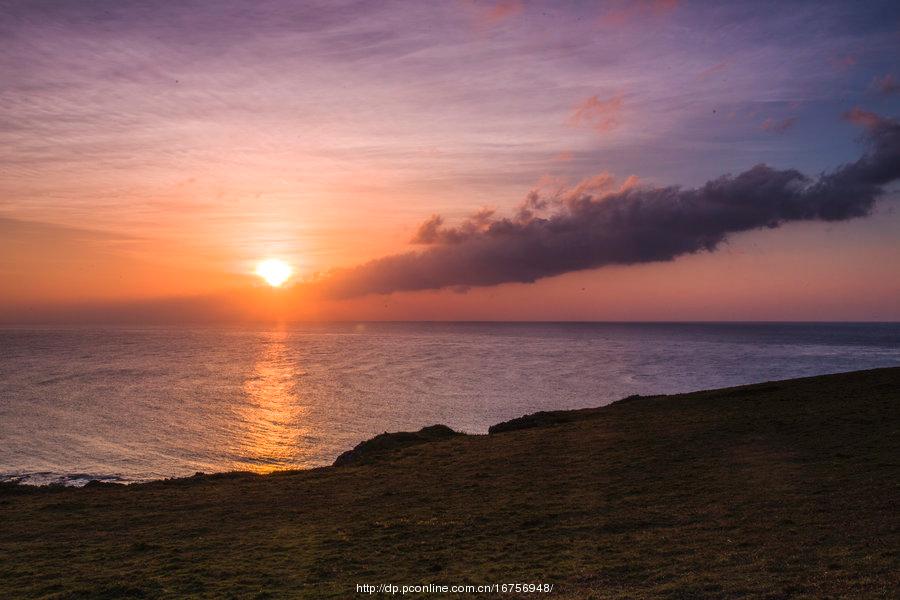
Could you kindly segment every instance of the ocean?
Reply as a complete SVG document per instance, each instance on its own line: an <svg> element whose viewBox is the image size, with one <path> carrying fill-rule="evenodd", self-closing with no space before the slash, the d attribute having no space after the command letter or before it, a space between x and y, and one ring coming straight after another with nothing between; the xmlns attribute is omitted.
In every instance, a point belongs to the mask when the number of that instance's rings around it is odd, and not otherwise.
<svg viewBox="0 0 900 600"><path fill-rule="evenodd" d="M0 328L0 480L38 484L58 482L76 486L92 480L132 482L231 470L266 471L329 465L339 453L376 434L442 423L464 432L485 433L491 424L536 411L600 406L630 395L671 393L870 368L900 365L900 324L820 323L671 323L337 323L264 327Z"/></svg>

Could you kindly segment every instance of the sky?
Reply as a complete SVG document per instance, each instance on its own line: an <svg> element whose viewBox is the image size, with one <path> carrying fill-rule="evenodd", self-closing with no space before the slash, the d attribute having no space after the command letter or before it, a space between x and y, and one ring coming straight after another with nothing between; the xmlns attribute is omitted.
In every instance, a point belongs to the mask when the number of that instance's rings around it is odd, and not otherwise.
<svg viewBox="0 0 900 600"><path fill-rule="evenodd" d="M418 2L188 1L0 1L0 321L320 319L607 320L900 320L900 60L900 6L895 2L729 2L661 0L591 2L467 1ZM295 273L283 288L271 289L253 273L258 262L272 257L290 263Z"/></svg>

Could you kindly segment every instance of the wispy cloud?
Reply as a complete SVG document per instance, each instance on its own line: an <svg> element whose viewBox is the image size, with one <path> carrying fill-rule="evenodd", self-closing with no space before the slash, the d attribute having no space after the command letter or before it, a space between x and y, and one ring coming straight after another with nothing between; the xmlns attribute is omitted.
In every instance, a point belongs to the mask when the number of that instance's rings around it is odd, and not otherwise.
<svg viewBox="0 0 900 600"><path fill-rule="evenodd" d="M844 113L843 118L854 124L871 129L879 127L883 120L878 114L858 107L855 107Z"/></svg>
<svg viewBox="0 0 900 600"><path fill-rule="evenodd" d="M829 61L834 68L838 70L846 70L856 66L859 61L857 55L847 54L832 57Z"/></svg>
<svg viewBox="0 0 900 600"><path fill-rule="evenodd" d="M873 78L871 89L876 92L885 96L894 94L900 91L900 84L892 74L887 74L880 77Z"/></svg>
<svg viewBox="0 0 900 600"><path fill-rule="evenodd" d="M522 0L503 0L487 1L469 0L468 4L474 9L479 27L493 27L521 13L524 7Z"/></svg>
<svg viewBox="0 0 900 600"><path fill-rule="evenodd" d="M702 80L711 78L724 72L728 69L731 63L730 61L725 60L717 63L703 70L698 74L698 78Z"/></svg>
<svg viewBox="0 0 900 600"><path fill-rule="evenodd" d="M794 127L798 119L796 116L793 116L782 119L767 118L761 125L762 130L777 134L782 134Z"/></svg>
<svg viewBox="0 0 900 600"><path fill-rule="evenodd" d="M608 8L598 20L598 25L605 27L613 27L622 26L632 22L644 19L659 17L672 11L678 7L680 0L622 0L615 2L611 2Z"/></svg>
<svg viewBox="0 0 900 600"><path fill-rule="evenodd" d="M597 95L591 96L576 106L568 121L574 126L586 126L600 133L605 133L621 125L623 104L623 95L620 93L605 99L600 99Z"/></svg>

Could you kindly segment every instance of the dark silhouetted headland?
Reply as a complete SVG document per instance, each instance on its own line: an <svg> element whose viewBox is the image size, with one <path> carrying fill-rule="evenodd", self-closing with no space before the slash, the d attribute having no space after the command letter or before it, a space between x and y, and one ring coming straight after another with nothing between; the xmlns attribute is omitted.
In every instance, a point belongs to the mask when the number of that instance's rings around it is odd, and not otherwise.
<svg viewBox="0 0 900 600"><path fill-rule="evenodd" d="M456 435L444 427L376 437L341 458L342 466L258 476L244 473L218 474L129 486L96 484L80 489L5 485L0 493L0 593L1 597L104 598L143 597L352 598L358 584L553 583L553 598L695 598L890 597L900 586L900 520L897 502L900 473L900 368L889 368L669 396L635 397L599 409L539 414L495 426L489 436Z"/></svg>

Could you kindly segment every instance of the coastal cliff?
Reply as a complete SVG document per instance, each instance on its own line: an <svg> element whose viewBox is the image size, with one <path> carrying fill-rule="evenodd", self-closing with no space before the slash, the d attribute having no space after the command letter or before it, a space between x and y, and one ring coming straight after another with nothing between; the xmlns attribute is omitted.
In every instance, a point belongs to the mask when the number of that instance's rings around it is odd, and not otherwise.
<svg viewBox="0 0 900 600"><path fill-rule="evenodd" d="M535 415L494 428L491 435L465 435L434 428L361 445L337 467L269 474L227 473L129 486L93 485L78 490L6 485L0 489L0 597L9 598L355 597L357 584L489 584L510 582L554 584L553 597L582 598L888 597L900 587L900 525L897 502L900 473L900 367L665 396L637 397L596 409Z"/></svg>

